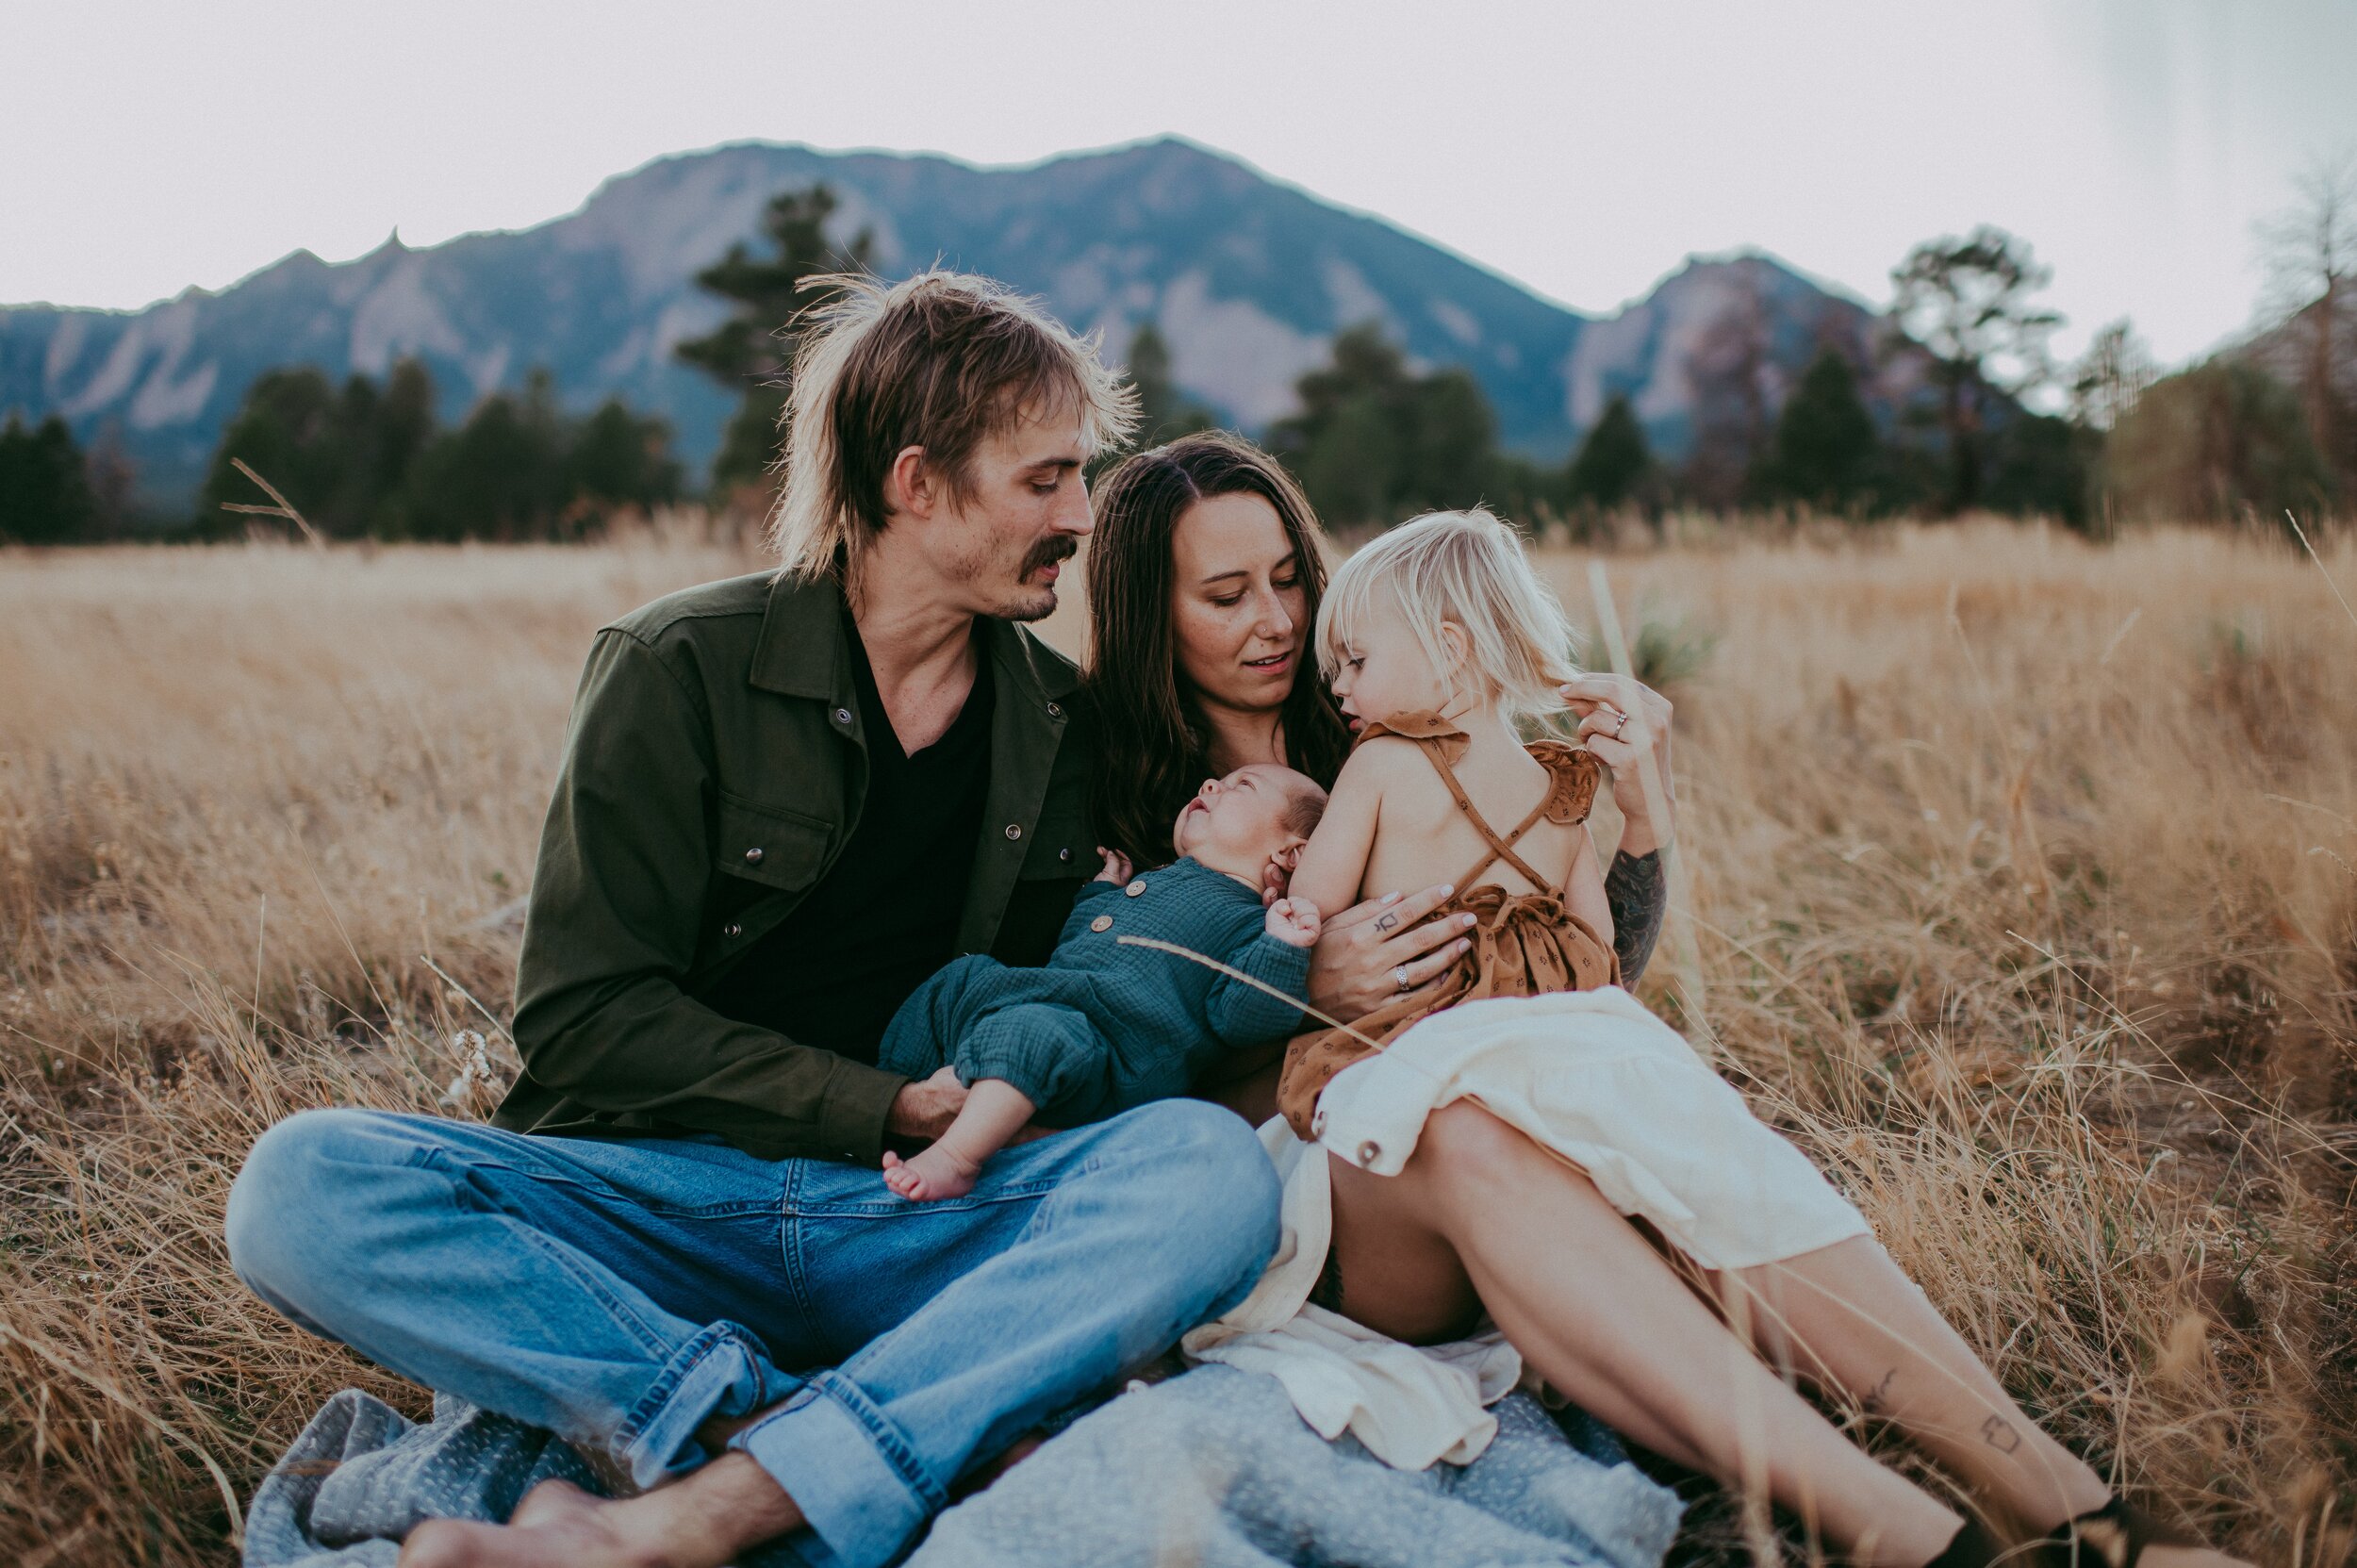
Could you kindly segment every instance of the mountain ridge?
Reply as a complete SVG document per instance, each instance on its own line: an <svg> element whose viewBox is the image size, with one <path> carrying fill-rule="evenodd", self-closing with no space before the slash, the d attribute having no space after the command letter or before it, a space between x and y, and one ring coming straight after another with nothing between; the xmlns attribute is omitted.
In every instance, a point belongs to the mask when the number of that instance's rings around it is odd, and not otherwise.
<svg viewBox="0 0 2357 1568"><path fill-rule="evenodd" d="M1376 214L1353 210L1184 138L1163 137L1017 165L982 167L935 154L847 151L752 140L658 157L601 183L574 211L521 228L482 231L415 248L393 232L369 254L337 263L302 247L217 291L193 288L136 312L40 305L0 307L0 407L63 415L87 443L109 431L159 503L185 497L253 377L280 364L312 363L336 379L415 355L433 371L448 417L545 366L566 404L582 408L610 394L669 419L691 463L707 461L734 399L671 352L718 321L724 308L691 281L734 241L751 239L771 195L823 180L837 192L836 237L873 232L880 270L896 275L934 260L989 272L1038 296L1076 329L1099 331L1116 360L1142 322L1159 322L1181 389L1254 430L1291 410L1293 381L1322 359L1336 331L1373 318L1420 364L1462 364L1483 384L1506 443L1542 458L1560 457L1616 391L1629 395L1658 446L1674 453L1691 440L1695 398L1685 365L1728 301L1750 290L1772 316L1779 383L1793 378L1814 341L1860 338L1867 310L1762 254L1688 260L1614 315L1586 315Z"/></svg>

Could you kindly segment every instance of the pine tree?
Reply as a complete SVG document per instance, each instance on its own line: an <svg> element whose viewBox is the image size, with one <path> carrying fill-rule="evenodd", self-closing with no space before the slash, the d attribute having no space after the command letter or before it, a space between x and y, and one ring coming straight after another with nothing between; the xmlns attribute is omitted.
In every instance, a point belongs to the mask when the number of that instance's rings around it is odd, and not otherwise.
<svg viewBox="0 0 2357 1568"><path fill-rule="evenodd" d="M713 466L713 488L762 484L777 454L792 347L780 335L795 314L825 300L828 291L802 288L806 279L870 269L873 235L864 230L845 248L837 248L825 235L825 225L839 203L824 184L773 197L765 213L764 232L773 254L758 257L742 242L733 243L720 261L696 275L699 286L731 302L732 315L708 336L680 343L676 353L742 397Z"/></svg>
<svg viewBox="0 0 2357 1568"><path fill-rule="evenodd" d="M1136 445L1143 450L1195 433L1216 427L1217 421L1210 411L1186 397L1173 379L1169 346L1151 319L1138 326L1128 351L1128 373L1139 395L1140 418Z"/></svg>
<svg viewBox="0 0 2357 1568"><path fill-rule="evenodd" d="M1652 467L1652 458L1644 432L1625 396L1615 393L1583 442L1568 471L1568 487L1573 502L1609 509L1631 499Z"/></svg>
<svg viewBox="0 0 2357 1568"><path fill-rule="evenodd" d="M60 544L85 537L95 519L96 507L81 451L62 418L53 414L29 430L13 410L0 432L0 540L34 544Z"/></svg>
<svg viewBox="0 0 2357 1568"><path fill-rule="evenodd" d="M2051 281L2051 270L2036 262L2029 243L1990 225L1981 225L1965 239L1944 238L1919 244L1891 274L1895 290L1890 323L1929 350L1950 470L1945 503L1954 512L1981 503L1988 456L1985 438L1998 393L2018 397L2050 377L2045 342L2063 318L2029 303L2028 296Z"/></svg>
<svg viewBox="0 0 2357 1568"><path fill-rule="evenodd" d="M1847 359L1829 346L1821 350L1779 416L1769 455L1758 477L1757 488L1768 498L1801 502L1826 510L1842 511L1871 503L1880 451L1879 435L1857 391L1854 374Z"/></svg>
<svg viewBox="0 0 2357 1568"><path fill-rule="evenodd" d="M1476 380L1460 369L1445 368L1420 376L1411 371L1402 351L1370 322L1337 335L1328 363L1303 375L1296 385L1299 412L1277 422L1269 432L1270 446L1292 467L1322 519L1339 527L1390 524L1425 510L1464 507L1530 490L1525 474L1495 448L1495 420Z"/></svg>

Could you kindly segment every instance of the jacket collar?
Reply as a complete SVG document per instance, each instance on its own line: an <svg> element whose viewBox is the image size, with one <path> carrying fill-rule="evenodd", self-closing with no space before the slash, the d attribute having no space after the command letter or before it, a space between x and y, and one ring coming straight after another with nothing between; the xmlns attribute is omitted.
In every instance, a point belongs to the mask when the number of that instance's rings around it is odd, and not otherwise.
<svg viewBox="0 0 2357 1568"><path fill-rule="evenodd" d="M830 579L810 580L781 574L771 584L749 677L754 687L792 696L842 702L852 692L848 640L853 630L841 589ZM977 618L981 645L1001 679L1041 702L1068 696L1079 684L1078 670L1015 624L992 618Z"/></svg>

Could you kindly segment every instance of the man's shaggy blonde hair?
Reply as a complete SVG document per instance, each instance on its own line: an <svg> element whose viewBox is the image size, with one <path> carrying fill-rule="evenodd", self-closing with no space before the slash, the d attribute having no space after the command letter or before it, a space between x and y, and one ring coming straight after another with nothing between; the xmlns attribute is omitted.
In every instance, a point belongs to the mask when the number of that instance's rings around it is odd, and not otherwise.
<svg viewBox="0 0 2357 1568"><path fill-rule="evenodd" d="M1425 514L1394 528L1356 552L1335 571L1320 608L1316 635L1318 659L1328 680L1339 670L1355 632L1365 625L1375 605L1387 601L1397 607L1436 670L1448 671L1451 655L1441 630L1451 622L1463 631L1469 652L1460 674L1480 684L1475 696L1502 705L1513 718L1563 711L1567 705L1557 688L1582 673L1574 658L1577 637L1554 593L1536 576L1516 531L1487 509Z"/></svg>
<svg viewBox="0 0 2357 1568"><path fill-rule="evenodd" d="M1033 301L987 277L931 269L895 285L863 273L809 280L835 292L797 318L797 347L785 423L784 483L768 528L783 574L813 578L837 574L852 592L863 550L888 523L884 484L898 453L915 445L955 498L970 499L970 461L984 440L1044 410L1074 407L1090 454L1124 440L1136 421L1136 393L1099 358L1097 338L1076 337Z"/></svg>

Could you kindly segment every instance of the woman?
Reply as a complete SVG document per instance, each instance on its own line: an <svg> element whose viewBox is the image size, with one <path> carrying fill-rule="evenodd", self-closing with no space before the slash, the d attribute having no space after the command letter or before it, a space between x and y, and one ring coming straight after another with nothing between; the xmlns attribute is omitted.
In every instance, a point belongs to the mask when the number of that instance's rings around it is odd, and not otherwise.
<svg viewBox="0 0 2357 1568"><path fill-rule="evenodd" d="M2149 1521L2117 1506L2100 1476L2035 1426L1871 1237L1841 1243L1770 1269L1701 1278L1716 1312L1590 1181L1473 1103L1462 1100L1434 1114L1405 1170L1386 1179L1332 1160L1333 1242L1320 1296L1368 1327L1411 1344L1459 1338L1485 1312L1550 1385L1648 1449L1729 1483L1762 1487L1863 1560L1895 1567L1989 1559L1990 1543L1953 1510L1859 1450L1765 1363L1771 1362L1899 1427L1973 1489L2003 1530L2026 1541L2082 1519L2080 1561L2176 1565L2231 1560L2198 1548L2160 1543ZM1167 823L1202 779L1256 762L1285 763L1330 784L1349 744L1340 710L1306 663L1324 575L1310 507L1277 463L1239 437L1197 435L1123 461L1098 487L1091 560L1090 693L1099 733L1096 808L1111 844L1145 866L1170 859ZM1664 900L1656 851L1671 825L1654 818L1640 758L1668 784L1671 704L1634 681L1595 675L1568 688L1586 745L1610 766L1626 828L1607 881L1623 972L1633 985L1658 931ZM1463 946L1457 930L1422 921L1448 888L1363 903L1330 918L1312 956L1310 1000L1341 1019L1434 982ZM1259 1122L1274 1106L1274 1067L1206 1090Z"/></svg>

